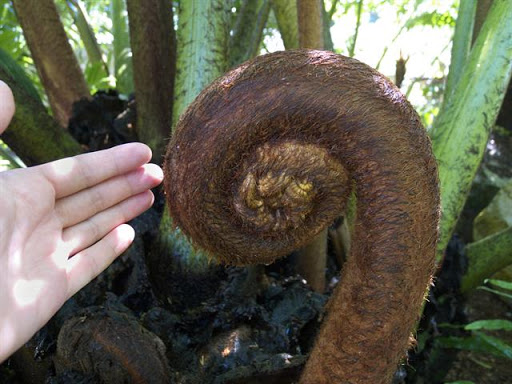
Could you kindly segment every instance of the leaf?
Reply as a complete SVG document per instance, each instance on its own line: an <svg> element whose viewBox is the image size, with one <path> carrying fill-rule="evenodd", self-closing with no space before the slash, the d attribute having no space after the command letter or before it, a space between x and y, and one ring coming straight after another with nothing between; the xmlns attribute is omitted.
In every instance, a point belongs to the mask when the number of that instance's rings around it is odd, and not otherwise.
<svg viewBox="0 0 512 384"><path fill-rule="evenodd" d="M477 335L481 338L487 343L495 348L504 356L510 359L512 359L512 345L509 344L498 338L491 336L478 332Z"/></svg>
<svg viewBox="0 0 512 384"><path fill-rule="evenodd" d="M431 12L426 12L419 15L408 20L405 26L409 29L418 26L422 26L427 25L435 27L440 27L448 25L454 27L456 22L449 12L441 13L435 11Z"/></svg>
<svg viewBox="0 0 512 384"><path fill-rule="evenodd" d="M463 381L447 382L443 384L476 384L472 381L461 380Z"/></svg>
<svg viewBox="0 0 512 384"><path fill-rule="evenodd" d="M473 235L474 241L477 241L491 235L501 231L512 225L512 180L499 190L487 207L482 210L474 220L473 229Z"/></svg>
<svg viewBox="0 0 512 384"><path fill-rule="evenodd" d="M486 279L485 282L497 287L512 291L512 282L502 281L504 280L490 279Z"/></svg>
<svg viewBox="0 0 512 384"><path fill-rule="evenodd" d="M89 62L86 67L84 73L87 82L92 89L97 89L104 88L108 87L108 77L102 62L97 62L91 63Z"/></svg>
<svg viewBox="0 0 512 384"><path fill-rule="evenodd" d="M440 347L445 348L453 348L463 350L469 350L477 352L486 353L496 354L495 349L489 346L480 339L474 336L468 337L460 337L450 336L448 337L439 337L435 339L435 343L437 343Z"/></svg>
<svg viewBox="0 0 512 384"><path fill-rule="evenodd" d="M500 296L505 297L509 299L512 299L512 294L508 294L500 291L485 287L479 287L476 289L478 289L490 292Z"/></svg>
<svg viewBox="0 0 512 384"><path fill-rule="evenodd" d="M485 353L500 357L504 357L512 359L512 346L495 337L489 336L481 332L474 332L472 336L468 337L438 337L435 341L440 347L447 348L452 348L464 350L468 350L480 353Z"/></svg>
<svg viewBox="0 0 512 384"><path fill-rule="evenodd" d="M512 331L512 321L501 319L497 319L495 320L481 320L470 323L465 326L464 329L469 331L474 330L479 330L483 329L488 330L501 330Z"/></svg>

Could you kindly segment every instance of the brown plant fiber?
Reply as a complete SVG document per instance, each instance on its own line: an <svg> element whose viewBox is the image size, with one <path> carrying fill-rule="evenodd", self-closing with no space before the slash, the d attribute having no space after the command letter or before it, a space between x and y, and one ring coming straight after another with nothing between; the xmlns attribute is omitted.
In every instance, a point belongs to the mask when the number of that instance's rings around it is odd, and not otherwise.
<svg viewBox="0 0 512 384"><path fill-rule="evenodd" d="M410 334L418 317L434 266L435 247L438 235L439 199L437 170L429 139L414 110L395 86L381 74L358 61L328 52L308 50L275 53L259 57L240 66L217 80L201 93L180 119L165 158L165 186L170 212L175 224L196 244L223 262L234 264L268 263L304 245L341 213L353 184L357 195L357 221L350 257L343 269L340 283L333 295L323 325L301 379L302 384L341 383L388 383L409 345Z"/></svg>

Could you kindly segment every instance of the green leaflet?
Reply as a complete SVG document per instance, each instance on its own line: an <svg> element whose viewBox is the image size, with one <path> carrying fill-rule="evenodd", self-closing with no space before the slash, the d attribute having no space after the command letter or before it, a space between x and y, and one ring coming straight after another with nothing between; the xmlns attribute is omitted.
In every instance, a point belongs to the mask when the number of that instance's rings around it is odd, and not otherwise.
<svg viewBox="0 0 512 384"><path fill-rule="evenodd" d="M512 321L501 319L494 319L492 320L481 320L470 323L464 326L464 329L469 331L474 330L501 330L512 331Z"/></svg>

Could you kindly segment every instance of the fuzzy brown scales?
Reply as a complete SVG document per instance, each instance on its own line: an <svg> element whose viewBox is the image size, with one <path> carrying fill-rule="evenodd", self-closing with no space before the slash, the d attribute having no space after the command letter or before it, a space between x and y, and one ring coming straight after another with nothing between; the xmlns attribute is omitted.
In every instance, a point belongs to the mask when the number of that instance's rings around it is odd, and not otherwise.
<svg viewBox="0 0 512 384"><path fill-rule="evenodd" d="M234 204L236 211L243 221L251 224L253 228L263 232L279 235L285 230L292 230L304 225L305 221L311 217L318 201L317 194L321 192L328 193L338 190L346 184L346 177L342 166L329 157L326 151L313 145L302 144L291 141L280 141L272 144L266 143L255 151L256 156L248 159L242 167L241 174L245 176L237 192L234 196ZM330 190L324 190L331 182ZM340 199L345 198L337 193ZM332 185L331 179L337 185Z"/></svg>
<svg viewBox="0 0 512 384"><path fill-rule="evenodd" d="M168 148L165 160L165 185L170 212L175 224L195 243L222 261L234 264L267 263L304 245L341 213L353 184L357 195L357 219L351 253L329 306L327 315L301 379L301 383L388 383L408 347L410 334L416 322L433 270L440 209L437 170L430 143L416 113L398 90L382 75L356 60L326 52L302 50L281 52L259 57L235 69L216 81L202 92L181 118Z"/></svg>

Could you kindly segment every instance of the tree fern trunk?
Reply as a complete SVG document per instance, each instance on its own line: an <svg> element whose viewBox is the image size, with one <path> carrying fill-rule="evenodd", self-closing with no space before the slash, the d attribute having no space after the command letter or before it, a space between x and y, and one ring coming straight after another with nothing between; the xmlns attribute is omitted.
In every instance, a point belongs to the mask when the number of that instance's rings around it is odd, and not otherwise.
<svg viewBox="0 0 512 384"><path fill-rule="evenodd" d="M298 25L299 27L299 47L301 48L324 49L323 12L323 0L297 0Z"/></svg>
<svg viewBox="0 0 512 384"><path fill-rule="evenodd" d="M57 122L48 114L33 85L22 69L7 53L0 49L0 78L9 85L13 92L16 102L16 110L8 129L2 135L2 139L23 161L28 166L35 165L78 154L82 151L81 147L66 130L61 129Z"/></svg>
<svg viewBox="0 0 512 384"><path fill-rule="evenodd" d="M69 43L53 0L12 0L15 10L36 67L48 97L54 116L61 126L66 127L71 113L73 103L81 98L89 96L89 90L76 58Z"/></svg>
<svg viewBox="0 0 512 384"><path fill-rule="evenodd" d="M134 79L137 104L137 122L136 129L139 139L150 146L153 152L153 157L157 163L161 162L166 139L170 134L172 126L172 112L176 57L176 39L173 24L173 15L172 8L167 0L127 0L130 30L130 37L133 55Z"/></svg>
<svg viewBox="0 0 512 384"><path fill-rule="evenodd" d="M318 234L310 243L300 250L299 254L297 267L298 271L305 279L314 291L319 292L324 292L326 283L325 278L327 259L327 228ZM324 49L324 32L323 9L323 0L297 0L297 7L299 38L299 48Z"/></svg>

